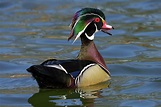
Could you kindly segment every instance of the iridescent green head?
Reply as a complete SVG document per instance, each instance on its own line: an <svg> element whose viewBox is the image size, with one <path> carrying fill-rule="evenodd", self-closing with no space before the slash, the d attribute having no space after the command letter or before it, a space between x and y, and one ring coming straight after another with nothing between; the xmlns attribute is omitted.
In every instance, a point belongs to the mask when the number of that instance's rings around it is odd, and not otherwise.
<svg viewBox="0 0 161 107"><path fill-rule="evenodd" d="M75 13L74 17L73 18L72 22L70 26L71 27L71 31L70 35L68 39L69 40L74 37L75 37L75 38L73 42L74 42L83 34L85 35L87 39L92 40L94 39L94 34L98 31L102 31L109 34L111 34L106 31L113 29L113 27L109 25L108 26L105 20L105 16L104 14L101 10L93 8L84 8Z"/></svg>

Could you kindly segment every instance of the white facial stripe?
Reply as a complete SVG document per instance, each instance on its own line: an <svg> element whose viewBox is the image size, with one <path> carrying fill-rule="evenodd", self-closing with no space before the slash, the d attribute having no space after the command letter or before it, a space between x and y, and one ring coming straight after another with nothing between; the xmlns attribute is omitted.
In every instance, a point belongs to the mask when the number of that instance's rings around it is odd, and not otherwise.
<svg viewBox="0 0 161 107"><path fill-rule="evenodd" d="M96 28L96 31L95 32L99 31L98 30L97 26L98 25L94 24Z"/></svg>
<svg viewBox="0 0 161 107"><path fill-rule="evenodd" d="M86 14L85 14L81 16L77 19L75 24L74 25L72 29L73 30L80 19L82 17L88 15L95 15L99 17L103 20L104 20L100 15L92 13L88 13ZM79 32L77 36L75 38L72 44L76 41L85 30L90 23L88 23L83 30ZM94 33L91 37L87 36L87 33L86 36L89 40L93 40L94 38ZM95 24L96 28L96 33L98 31L97 26Z"/></svg>
<svg viewBox="0 0 161 107"><path fill-rule="evenodd" d="M85 30L90 23L88 23L84 28L82 31L80 31L74 40L73 43L76 41Z"/></svg>
<svg viewBox="0 0 161 107"><path fill-rule="evenodd" d="M100 15L92 13L88 13L80 16L79 17L74 25L72 29L75 28L76 24L77 24L81 17L88 15L95 15L99 17L103 20L104 20Z"/></svg>
<svg viewBox="0 0 161 107"><path fill-rule="evenodd" d="M77 40L84 31L83 29L82 32L81 30L75 38L72 44Z"/></svg>

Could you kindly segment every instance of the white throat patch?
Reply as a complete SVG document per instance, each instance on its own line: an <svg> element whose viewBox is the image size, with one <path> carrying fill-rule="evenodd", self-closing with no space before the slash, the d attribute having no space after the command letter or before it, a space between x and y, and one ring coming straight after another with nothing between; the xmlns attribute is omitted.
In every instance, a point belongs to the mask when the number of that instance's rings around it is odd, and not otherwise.
<svg viewBox="0 0 161 107"><path fill-rule="evenodd" d="M94 40L94 33L92 36L88 36L86 32L85 35L89 40Z"/></svg>
<svg viewBox="0 0 161 107"><path fill-rule="evenodd" d="M95 33L98 32L98 29L96 24L94 24L96 28L96 30L93 34L92 36L88 36L86 32L85 35L89 40L94 40Z"/></svg>

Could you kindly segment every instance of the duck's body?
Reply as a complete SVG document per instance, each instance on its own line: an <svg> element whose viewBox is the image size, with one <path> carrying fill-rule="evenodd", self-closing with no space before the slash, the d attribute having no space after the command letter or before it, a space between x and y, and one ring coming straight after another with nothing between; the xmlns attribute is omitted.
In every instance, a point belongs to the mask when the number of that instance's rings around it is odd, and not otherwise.
<svg viewBox="0 0 161 107"><path fill-rule="evenodd" d="M110 78L110 73L107 68L106 64L101 55L98 51L93 41L95 32L99 30L108 33L107 30L109 30L113 28L112 26L106 24L105 21L105 17L103 13L100 10L91 8L84 8L76 13L73 19L71 26L72 31L69 37L69 39L73 38L75 35L75 39L74 42L79 36L81 39L82 43L80 51L76 59L68 60L61 60L51 59L46 61L39 65L34 65L27 69L27 71L31 73L32 75L36 80L40 88L61 88L80 87L92 85L109 80ZM85 20L87 20L83 28L82 26L83 20L87 19Z"/></svg>
<svg viewBox="0 0 161 107"><path fill-rule="evenodd" d="M40 88L67 88L87 86L97 84L97 83L106 81L110 79L109 72L97 63L87 60L59 60L51 59L44 62L40 65L34 65L29 68L28 71L32 73L33 76L37 81Z"/></svg>

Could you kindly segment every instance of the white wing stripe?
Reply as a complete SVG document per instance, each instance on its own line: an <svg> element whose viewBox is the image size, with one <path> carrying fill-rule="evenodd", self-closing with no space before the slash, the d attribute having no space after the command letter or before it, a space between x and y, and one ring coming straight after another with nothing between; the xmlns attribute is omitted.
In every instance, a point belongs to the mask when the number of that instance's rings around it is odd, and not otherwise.
<svg viewBox="0 0 161 107"><path fill-rule="evenodd" d="M51 67L64 71L67 75L68 73L64 67L63 66L59 64L60 65L43 65L47 67Z"/></svg>
<svg viewBox="0 0 161 107"><path fill-rule="evenodd" d="M68 74L68 73L65 68L61 65L59 63L59 65L63 71L65 71L66 74Z"/></svg>

